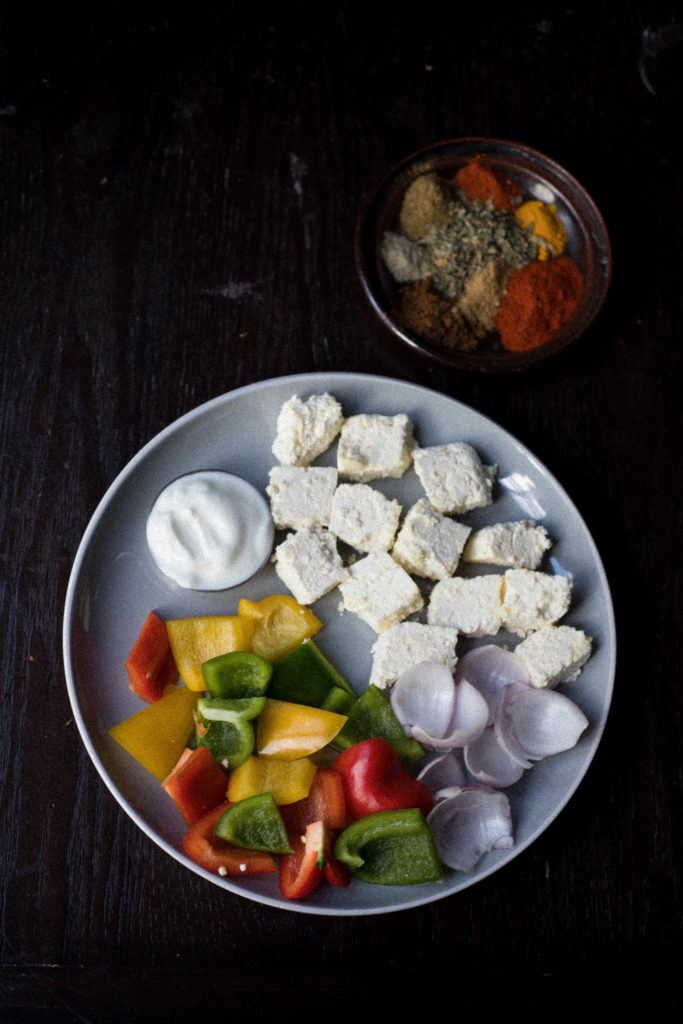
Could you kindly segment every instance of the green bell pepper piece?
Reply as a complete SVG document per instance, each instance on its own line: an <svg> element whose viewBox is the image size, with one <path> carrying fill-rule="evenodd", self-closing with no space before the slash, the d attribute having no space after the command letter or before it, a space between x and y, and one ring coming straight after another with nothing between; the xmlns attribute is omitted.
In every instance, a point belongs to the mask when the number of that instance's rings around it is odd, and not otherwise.
<svg viewBox="0 0 683 1024"><path fill-rule="evenodd" d="M216 823L214 835L232 844L246 849L263 851L275 854L289 854L293 852L284 822L272 793L266 792L247 797L233 804L225 810Z"/></svg>
<svg viewBox="0 0 683 1024"><path fill-rule="evenodd" d="M327 693L325 697L320 705L320 709L330 711L341 714L348 715L349 710L356 700L356 696L351 696L347 691L337 686L332 686Z"/></svg>
<svg viewBox="0 0 683 1024"><path fill-rule="evenodd" d="M265 658L250 652L234 651L219 655L202 663L201 669L206 688L212 697L225 698L242 698L257 697L265 695L273 671L272 666Z"/></svg>
<svg viewBox="0 0 683 1024"><path fill-rule="evenodd" d="M308 640L301 644L275 664L267 695L272 698L320 708L332 688L336 687L347 693L351 700L355 700L355 692L348 682L329 661L312 641Z"/></svg>
<svg viewBox="0 0 683 1024"><path fill-rule="evenodd" d="M424 756L425 750L417 740L406 735L403 727L394 712L389 698L378 688L371 684L347 712L347 721L330 745L341 752L356 743L377 737L382 737L392 746L402 761L411 762Z"/></svg>
<svg viewBox="0 0 683 1024"><path fill-rule="evenodd" d="M441 881L443 877L442 867L431 830L421 811L415 808L374 813L359 819L346 828L340 835L334 847L334 857L345 864L353 876L365 882L386 885L410 885Z"/></svg>
<svg viewBox="0 0 683 1024"><path fill-rule="evenodd" d="M217 698L201 698L197 701L196 712L196 745L208 747L215 761L222 767L227 770L237 767L252 753L255 742L255 733L251 720L259 715L265 704L266 697L252 697L239 699Z"/></svg>

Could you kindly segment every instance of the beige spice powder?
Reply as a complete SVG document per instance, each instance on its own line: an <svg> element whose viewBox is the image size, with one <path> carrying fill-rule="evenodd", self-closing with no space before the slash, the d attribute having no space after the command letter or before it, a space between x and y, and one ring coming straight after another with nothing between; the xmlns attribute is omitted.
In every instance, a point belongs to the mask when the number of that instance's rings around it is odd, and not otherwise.
<svg viewBox="0 0 683 1024"><path fill-rule="evenodd" d="M400 318L405 328L441 348L466 352L473 351L481 340L495 328L494 320L506 291L511 269L503 260L493 260L468 281L460 301L455 302L439 293L428 278L406 285L400 289Z"/></svg>
<svg viewBox="0 0 683 1024"><path fill-rule="evenodd" d="M404 195L399 217L401 231L409 238L415 240L424 238L433 227L446 224L452 219L455 204L453 191L449 184L434 173L428 173L417 178L408 187Z"/></svg>
<svg viewBox="0 0 683 1024"><path fill-rule="evenodd" d="M480 338L494 329L495 316L505 295L512 269L504 260L494 259L468 281L458 305L459 310L468 321Z"/></svg>
<svg viewBox="0 0 683 1024"><path fill-rule="evenodd" d="M400 289L399 316L404 327L418 336L444 349L464 351L471 351L477 347L478 339L458 309L458 304L437 292L430 279L428 278L406 285Z"/></svg>

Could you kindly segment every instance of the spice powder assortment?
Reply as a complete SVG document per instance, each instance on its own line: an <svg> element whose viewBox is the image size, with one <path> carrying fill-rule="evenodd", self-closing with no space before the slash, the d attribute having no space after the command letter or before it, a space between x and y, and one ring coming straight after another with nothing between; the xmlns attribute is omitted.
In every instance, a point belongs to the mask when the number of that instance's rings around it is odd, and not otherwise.
<svg viewBox="0 0 683 1024"><path fill-rule="evenodd" d="M483 339L497 332L503 347L510 352L524 352L545 345L560 331L578 307L583 286L582 273L564 252L568 237L554 205L526 199L520 189L478 156L459 169L452 181L430 171L415 179L404 192L397 231L386 231L381 242L381 256L399 288L398 316L404 328L443 349L473 352Z"/></svg>

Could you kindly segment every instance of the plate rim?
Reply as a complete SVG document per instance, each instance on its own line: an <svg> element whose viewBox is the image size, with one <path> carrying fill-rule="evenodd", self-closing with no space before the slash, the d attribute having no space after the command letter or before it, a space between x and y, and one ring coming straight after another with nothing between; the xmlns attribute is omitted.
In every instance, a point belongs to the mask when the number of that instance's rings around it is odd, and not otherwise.
<svg viewBox="0 0 683 1024"><path fill-rule="evenodd" d="M559 480L527 446L489 416L451 396L425 385L385 375L347 371L312 371L265 378L219 394L186 411L151 437L120 470L105 490L89 519L75 553L64 598L62 625L62 657L69 701L81 740L100 777L119 805L147 837L184 867L227 892L277 909L320 916L370 916L381 913L392 913L433 903L455 895L490 876L514 860L550 827L575 793L592 765L603 736L612 703L616 669L616 624L610 586L603 562L592 535L580 511ZM570 786L541 827L518 844L502 864L494 863L478 868L475 876L460 878L457 888L440 893L426 890L423 897L414 895L415 887L410 887L412 895L387 906L367 907L325 907L244 890L192 863L166 839L153 829L123 795L109 774L92 740L78 699L71 647L71 633L78 586L91 541L106 511L111 499L153 450L182 428L232 398L288 384L310 387L323 380L327 381L326 388L332 390L332 381L346 380L350 385L360 379L377 386L399 384L409 390L449 402L479 419L495 431L504 434L526 458L535 464L574 512L583 527L594 564L609 600L604 610L608 652L607 678L604 683L604 713L598 723L592 723L593 735L590 754Z"/></svg>

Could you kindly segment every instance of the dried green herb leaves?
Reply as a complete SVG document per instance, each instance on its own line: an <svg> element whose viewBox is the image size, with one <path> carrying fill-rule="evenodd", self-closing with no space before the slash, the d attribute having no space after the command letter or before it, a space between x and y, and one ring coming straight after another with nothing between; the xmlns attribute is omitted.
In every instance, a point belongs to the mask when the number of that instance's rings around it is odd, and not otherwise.
<svg viewBox="0 0 683 1024"><path fill-rule="evenodd" d="M456 299L460 297L468 280L493 260L502 260L517 270L536 259L538 247L530 232L522 227L512 215L494 208L492 202L470 201L459 191L458 200L454 205L452 218L449 223L433 226L421 241L429 257L433 284L442 295Z"/></svg>

